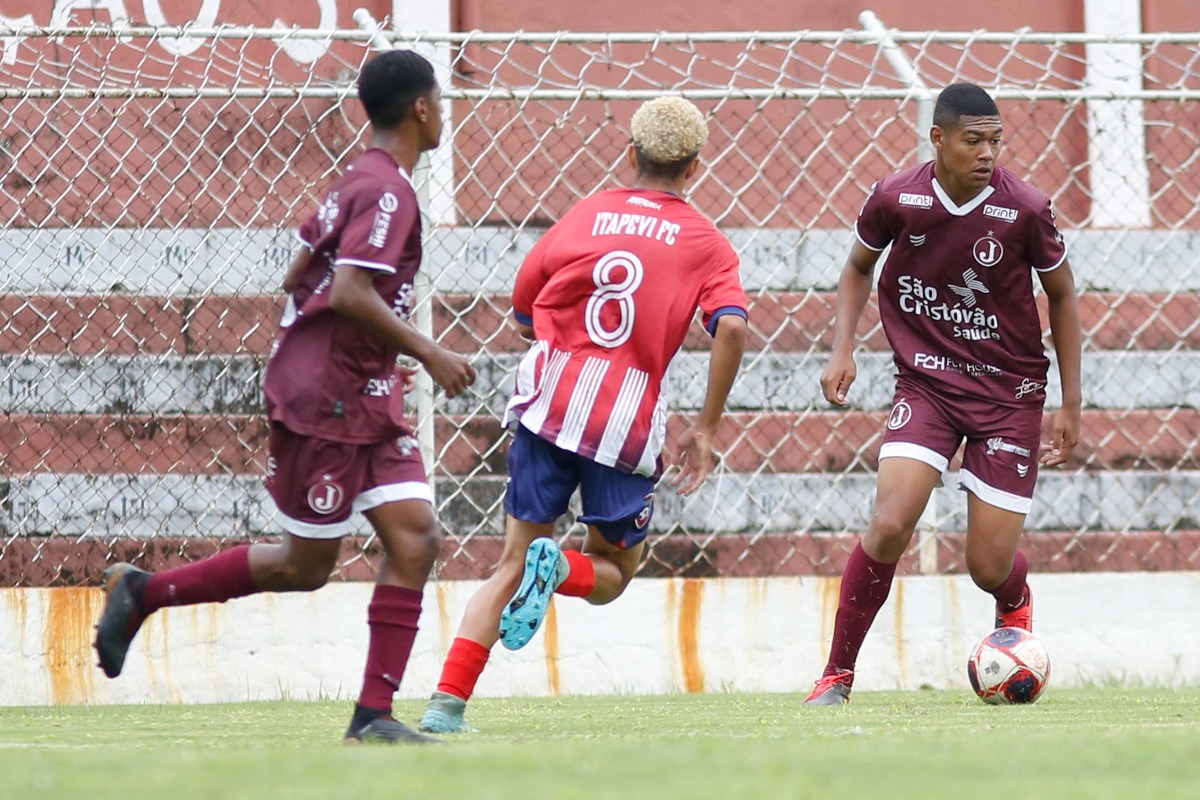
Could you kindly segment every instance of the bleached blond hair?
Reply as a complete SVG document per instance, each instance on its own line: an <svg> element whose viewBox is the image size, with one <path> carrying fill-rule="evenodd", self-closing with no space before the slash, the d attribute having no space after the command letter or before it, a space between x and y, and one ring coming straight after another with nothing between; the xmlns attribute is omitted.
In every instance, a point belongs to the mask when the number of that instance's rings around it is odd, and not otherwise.
<svg viewBox="0 0 1200 800"><path fill-rule="evenodd" d="M704 116L694 104L684 98L676 96L664 96L645 102L634 114L631 121L633 142L640 152L653 161L660 164L670 164L694 157L708 140L708 128Z"/></svg>

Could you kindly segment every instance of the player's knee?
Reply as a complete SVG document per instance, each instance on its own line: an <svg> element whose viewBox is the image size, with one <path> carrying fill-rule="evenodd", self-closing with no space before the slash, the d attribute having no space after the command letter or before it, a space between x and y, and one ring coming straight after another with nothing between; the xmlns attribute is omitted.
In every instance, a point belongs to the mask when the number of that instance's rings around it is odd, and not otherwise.
<svg viewBox="0 0 1200 800"><path fill-rule="evenodd" d="M912 536L914 530L913 526L907 519L884 512L876 512L869 525L868 534L876 545L883 551L892 551L899 549L902 553Z"/></svg>
<svg viewBox="0 0 1200 800"><path fill-rule="evenodd" d="M282 565L276 570L275 583L286 591L312 591L322 588L328 581L332 571L332 565L322 562L289 562Z"/></svg>
<svg viewBox="0 0 1200 800"><path fill-rule="evenodd" d="M990 591L1001 585L1007 578L1011 570L1011 564L1002 559L979 556L972 557L968 556L967 563L968 571L972 580L976 586L985 591Z"/></svg>

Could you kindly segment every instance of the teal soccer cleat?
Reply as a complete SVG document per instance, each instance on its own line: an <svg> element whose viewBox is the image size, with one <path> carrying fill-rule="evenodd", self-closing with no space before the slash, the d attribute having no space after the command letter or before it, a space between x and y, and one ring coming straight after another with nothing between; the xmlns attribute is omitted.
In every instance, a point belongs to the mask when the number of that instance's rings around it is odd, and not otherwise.
<svg viewBox="0 0 1200 800"><path fill-rule="evenodd" d="M515 594L502 612L499 629L502 644L508 649L515 650L522 648L532 639L545 617L553 593L565 580L569 572L569 565L559 546L553 539L543 537L534 540L527 550L523 578Z"/></svg>
<svg viewBox="0 0 1200 800"><path fill-rule="evenodd" d="M435 691L429 701L425 711L420 719L418 729L424 733L446 734L451 733L478 733L478 730L467 723L464 716L467 701L445 692Z"/></svg>

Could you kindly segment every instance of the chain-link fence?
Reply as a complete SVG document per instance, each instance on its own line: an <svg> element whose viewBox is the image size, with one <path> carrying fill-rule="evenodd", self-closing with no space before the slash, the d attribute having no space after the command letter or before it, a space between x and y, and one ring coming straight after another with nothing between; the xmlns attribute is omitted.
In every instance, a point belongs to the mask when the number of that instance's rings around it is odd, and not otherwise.
<svg viewBox="0 0 1200 800"><path fill-rule="evenodd" d="M852 32L785 34L468 34L415 38L373 32L11 28L1 32L0 229L0 409L0 572L6 585L87 584L108 560L131 559L155 568L208 554L228 543L278 533L261 479L265 433L259 380L281 308L278 284L293 250L293 231L363 141L364 117L352 98L352 79L373 45L418 46L445 75L448 132L417 178L426 205L426 268L416 322L472 359L481 378L472 392L451 402L422 390L414 398L446 538L442 577L480 577L500 553L506 440L497 423L523 344L507 321L515 269L540 233L580 197L628 178L620 158L638 102L667 90L691 97L708 115L712 133L691 198L736 244L750 301L751 342L717 442L722 462L705 488L686 501L661 486L646 575L837 574L867 517L893 370L874 308L867 309L852 411L833 411L821 400L817 381L829 345L836 278L850 245L854 217L875 179L929 155L925 138L933 96L947 82L970 79L995 91L1005 120L1005 163L1053 197L1083 295L1084 443L1068 468L1043 472L1027 528L1033 569L1190 569L1198 549L1200 347L1200 164L1200 37ZM966 504L951 480L935 496L904 571L961 571ZM673 432L702 404L707 337L696 327L668 378ZM347 541L342 577L363 577L375 550L365 527Z"/></svg>

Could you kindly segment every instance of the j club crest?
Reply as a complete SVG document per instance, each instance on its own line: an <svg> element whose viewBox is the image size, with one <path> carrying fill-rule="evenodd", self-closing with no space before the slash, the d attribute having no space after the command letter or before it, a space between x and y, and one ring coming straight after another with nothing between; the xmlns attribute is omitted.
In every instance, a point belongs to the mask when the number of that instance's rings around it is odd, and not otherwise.
<svg viewBox="0 0 1200 800"><path fill-rule="evenodd" d="M992 267L999 263L1003 256L1004 251L1001 243L995 238L992 231L988 231L987 235L977 240L973 247L973 254L976 261L983 267Z"/></svg>

